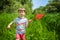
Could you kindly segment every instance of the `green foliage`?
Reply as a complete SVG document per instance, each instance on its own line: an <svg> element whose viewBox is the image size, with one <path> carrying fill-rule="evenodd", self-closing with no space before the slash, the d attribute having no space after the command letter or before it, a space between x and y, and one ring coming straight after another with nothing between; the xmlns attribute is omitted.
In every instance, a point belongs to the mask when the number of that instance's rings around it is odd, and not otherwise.
<svg viewBox="0 0 60 40"><path fill-rule="evenodd" d="M31 1L33 0L0 0L0 12L8 12L9 13L16 12L18 8L25 5L26 6L28 7L30 12L31 12L32 8L31 10L32 6L32 5ZM26 5L26 4L27 4L28 5Z"/></svg>
<svg viewBox="0 0 60 40"><path fill-rule="evenodd" d="M33 13L35 12L35 13L39 12L38 13L44 12L48 13L46 12L50 13L54 13L57 12L55 13L60 12L60 0L49 0L49 3L45 6L40 6L39 8L35 9Z"/></svg>
<svg viewBox="0 0 60 40"><path fill-rule="evenodd" d="M48 3L45 7L46 12L51 12L49 13L53 12L52 13L56 12L60 12L59 9L60 11L60 0L49 0L49 5Z"/></svg>
<svg viewBox="0 0 60 40"><path fill-rule="evenodd" d="M13 12L18 9L18 8L21 4L15 0L2 0L4 1L0 0L0 5L1 3L0 7L0 11L5 12Z"/></svg>
<svg viewBox="0 0 60 40"><path fill-rule="evenodd" d="M46 12L52 13L57 12L57 8L53 6L46 6Z"/></svg>
<svg viewBox="0 0 60 40"><path fill-rule="evenodd" d="M60 30L60 28L59 30L60 24L59 26L60 20L59 22L60 18L59 19L60 15L58 14L52 15L54 14L45 14L45 15L42 19L38 20L34 20L31 22L29 24L28 28L26 28L26 40L55 40L59 38L57 37L60 37L60 36L58 36L57 36ZM11 28L12 29L7 30L9 29L6 28L8 24L18 16L17 13L13 14L9 14L5 13L3 15L3 12L0 16L0 40L2 39L3 40L15 40L15 33L16 35L15 31L16 29L14 28L16 28L14 23ZM28 14L25 16L29 19L30 19L34 18L35 14ZM14 16L13 17L13 15L14 15ZM57 33L56 34L56 32L57 32ZM4 38L3 39L3 37L4 37Z"/></svg>
<svg viewBox="0 0 60 40"><path fill-rule="evenodd" d="M11 13L13 14L10 13L15 11L16 12L17 10L20 6L24 6L26 9L26 17L29 19L33 19L34 18L36 13L44 13L45 15L42 19L38 20L35 20L35 19L31 22L29 24L28 28L26 28L26 40L60 40L60 31L59 33L60 29L60 20L59 16L60 18L60 13L58 13L52 14L54 12L59 12L60 8L59 9L60 5L60 3L58 0L56 3L56 0L53 1L53 0L48 4L44 7L42 7L42 6L38 8L33 11L33 14L31 14L32 12L32 5L31 1L33 0L2 0L4 1L0 0L0 13L2 11L3 12L0 16L0 40L15 40L15 36L16 32L15 29L16 31L15 27L16 28L14 23L11 28L11 29L8 30L7 27L8 24L15 19L18 15L19 14L15 13ZM49 13L45 13L45 11L48 12L52 13L50 15ZM8 12L9 13L4 13L4 12Z"/></svg>
<svg viewBox="0 0 60 40"><path fill-rule="evenodd" d="M11 14L7 13L9 14L4 13L3 15L3 12L0 16L0 40L15 40L15 25L13 25L13 27L9 30L7 29L7 25L18 15L16 14ZM14 16L13 17L13 15L14 15Z"/></svg>
<svg viewBox="0 0 60 40"><path fill-rule="evenodd" d="M54 33L54 30L56 34L55 37L56 35L56 40L60 40L59 36L60 38L60 31L59 33L60 29L60 17L59 19L60 15L59 13L56 14L46 14L44 18L42 19L42 23L45 23L45 25L49 31L53 31ZM57 37L57 35L58 35L58 36Z"/></svg>

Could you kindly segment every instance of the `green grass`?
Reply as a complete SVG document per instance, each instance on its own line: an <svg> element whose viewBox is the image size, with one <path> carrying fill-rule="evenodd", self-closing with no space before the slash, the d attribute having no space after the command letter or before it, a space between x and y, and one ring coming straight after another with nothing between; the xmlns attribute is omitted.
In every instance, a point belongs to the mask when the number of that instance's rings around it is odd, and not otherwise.
<svg viewBox="0 0 60 40"><path fill-rule="evenodd" d="M34 20L33 21L29 23L29 25L28 28L26 28L26 40L56 40L56 31L53 29L53 31L52 30L48 30L48 29L51 29L50 26L47 24L47 22L50 22L48 18L50 17L50 19L52 18L53 19L52 17L56 18L54 16L56 16L56 15L47 14L43 18L39 20ZM5 13L0 15L0 40L2 39L2 40L15 40L15 34L16 34L16 31L15 31L16 30L15 28L17 28L15 27L15 24L12 25L11 29L9 30L6 28L7 26L11 21L14 20L14 18L16 18L18 15L17 13L14 13L14 14ZM30 19L34 17L34 14L32 15L32 14L26 15L27 18ZM49 26L49 28L46 27ZM58 15L58 14L57 14ZM45 22L46 22L46 23Z"/></svg>

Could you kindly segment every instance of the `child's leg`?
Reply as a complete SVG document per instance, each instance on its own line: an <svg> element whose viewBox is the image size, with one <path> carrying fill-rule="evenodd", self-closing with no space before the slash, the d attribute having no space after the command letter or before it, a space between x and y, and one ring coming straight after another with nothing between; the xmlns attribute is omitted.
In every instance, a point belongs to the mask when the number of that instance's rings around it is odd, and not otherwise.
<svg viewBox="0 0 60 40"><path fill-rule="evenodd" d="M25 40L25 34L22 34L22 40Z"/></svg>
<svg viewBox="0 0 60 40"><path fill-rule="evenodd" d="M20 35L18 34L16 34L16 40L20 40Z"/></svg>
<svg viewBox="0 0 60 40"><path fill-rule="evenodd" d="M18 40L20 39L15 39Z"/></svg>

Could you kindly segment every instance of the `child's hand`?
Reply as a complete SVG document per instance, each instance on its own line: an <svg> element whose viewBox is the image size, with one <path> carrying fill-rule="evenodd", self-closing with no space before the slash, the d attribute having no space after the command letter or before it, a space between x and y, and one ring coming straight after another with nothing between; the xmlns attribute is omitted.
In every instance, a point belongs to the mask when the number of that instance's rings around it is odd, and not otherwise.
<svg viewBox="0 0 60 40"><path fill-rule="evenodd" d="M10 29L10 25L9 24L7 28Z"/></svg>
<svg viewBox="0 0 60 40"><path fill-rule="evenodd" d="M31 20L28 20L28 22L32 22L32 18Z"/></svg>
<svg viewBox="0 0 60 40"><path fill-rule="evenodd" d="M9 30L10 28L13 23L14 22L10 22L7 27Z"/></svg>

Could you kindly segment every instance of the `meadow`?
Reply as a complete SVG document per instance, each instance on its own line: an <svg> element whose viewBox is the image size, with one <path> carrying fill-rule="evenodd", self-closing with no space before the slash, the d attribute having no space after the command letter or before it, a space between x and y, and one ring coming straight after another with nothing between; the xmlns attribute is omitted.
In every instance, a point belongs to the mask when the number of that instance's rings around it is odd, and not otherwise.
<svg viewBox="0 0 60 40"><path fill-rule="evenodd" d="M60 15L59 13L56 14L46 13L44 17L43 16L40 20L36 20L36 19L29 23L29 25L26 29L26 40L59 40L59 36L60 38L59 33L60 28L59 30L60 22L60 17L59 19ZM0 40L15 40L16 28L14 23L11 27L11 29L7 29L7 25L12 21L18 16L18 13L10 13L12 14L8 13L4 13L0 14ZM30 19L34 18L35 14L28 14L25 16L29 19Z"/></svg>

